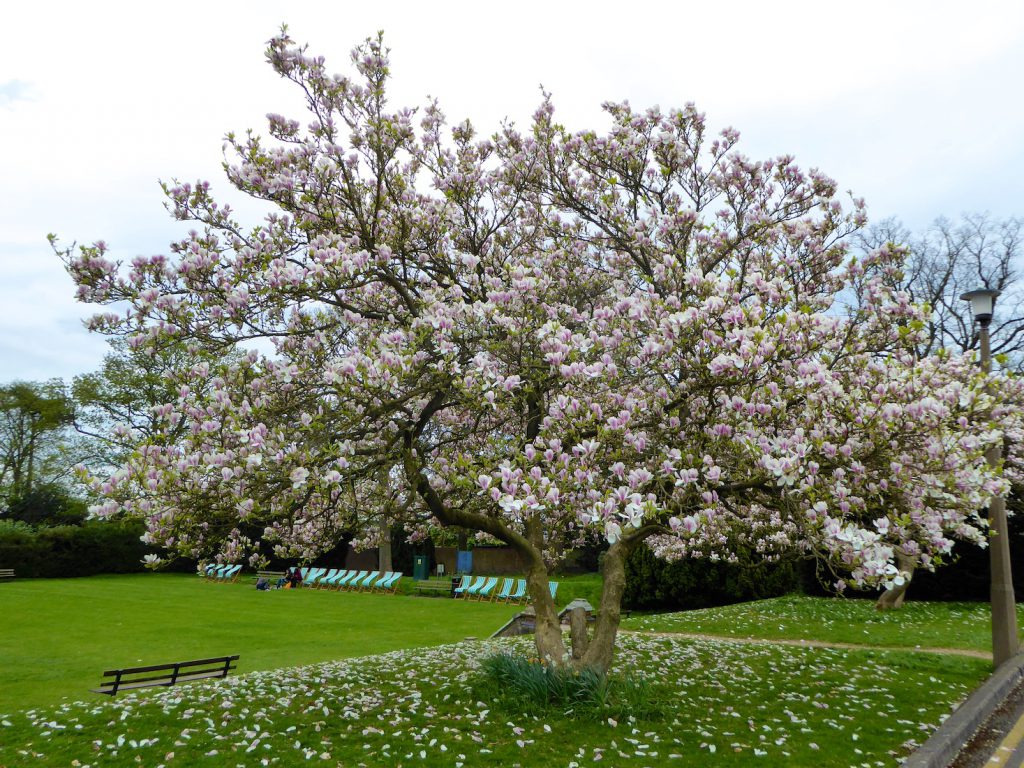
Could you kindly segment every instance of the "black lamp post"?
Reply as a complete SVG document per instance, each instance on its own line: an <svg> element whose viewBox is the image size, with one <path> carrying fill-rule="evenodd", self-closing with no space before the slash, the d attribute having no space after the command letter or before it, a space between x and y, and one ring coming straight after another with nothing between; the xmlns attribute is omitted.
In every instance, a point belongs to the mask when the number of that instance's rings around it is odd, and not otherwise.
<svg viewBox="0 0 1024 768"><path fill-rule="evenodd" d="M1015 607L1015 600L1010 559L1005 501L1001 496L993 496L989 505L990 546L992 637L993 660L996 668L1017 653L1019 646ZM989 328L998 291L979 289L962 294L961 299L971 303L972 313L979 326L979 337L982 369L987 375L991 366ZM997 466L1001 458L1001 445L997 444L986 453L986 458L991 466Z"/></svg>

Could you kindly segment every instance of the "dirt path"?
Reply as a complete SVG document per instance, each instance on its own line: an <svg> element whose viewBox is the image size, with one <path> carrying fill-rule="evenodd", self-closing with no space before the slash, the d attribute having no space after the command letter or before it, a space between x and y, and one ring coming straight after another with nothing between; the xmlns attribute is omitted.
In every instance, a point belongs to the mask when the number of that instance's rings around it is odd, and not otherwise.
<svg viewBox="0 0 1024 768"><path fill-rule="evenodd" d="M620 634L644 635L659 637L675 637L700 640L722 641L751 644L773 644L800 647L833 648L855 650L868 650L906 652L961 656L989 660L993 657L990 652L967 649L924 647L886 646L810 640L778 639L765 639L694 633L657 632L619 629Z"/></svg>

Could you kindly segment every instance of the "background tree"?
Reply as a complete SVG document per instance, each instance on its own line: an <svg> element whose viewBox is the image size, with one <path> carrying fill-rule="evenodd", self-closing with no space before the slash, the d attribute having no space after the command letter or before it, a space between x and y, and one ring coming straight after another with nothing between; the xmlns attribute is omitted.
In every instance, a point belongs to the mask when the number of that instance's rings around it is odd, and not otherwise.
<svg viewBox="0 0 1024 768"><path fill-rule="evenodd" d="M858 232L855 239L862 251L867 252L890 243L907 247L907 256L902 270L888 277L893 288L905 292L915 304L927 304L931 311L919 350L923 357L944 348L965 353L978 350L979 338L968 303L959 298L963 293L980 287L1000 291L990 331L993 356L1004 356L1004 366L1016 372L1024 371L1024 287L1018 269L1024 252L1024 219L1014 218L999 220L983 213L963 214L956 222L942 217L921 234L914 235L896 219L887 219Z"/></svg>
<svg viewBox="0 0 1024 768"><path fill-rule="evenodd" d="M845 212L830 178L798 169L788 157L755 163L735 151L735 131L711 137L693 106L665 114L609 104L610 131L570 133L555 123L546 98L526 134L509 125L481 140L467 121L448 129L437 104L427 106L415 127L413 111L387 109L388 60L378 38L353 51L358 78L335 76L283 34L269 42L268 59L306 95L313 122L269 116L272 146L254 135L228 137L236 161L226 166L231 184L279 209L256 228L243 227L203 183L167 185L173 213L198 225L165 256L139 257L128 268L111 262L102 243L61 252L84 300L131 307L93 318L92 327L143 347L179 343L213 352L268 339L275 353L199 362L176 374L177 396L153 410L157 432L148 438L121 432L130 453L124 467L96 484L107 500L97 512L128 510L147 519L150 539L193 557L259 558L240 524L259 524L279 551L310 559L355 527L370 541L401 521L421 534L433 526L465 528L504 542L522 556L536 616L536 648L550 663L609 668L619 621L626 555L649 540L661 556L734 557L737 545L765 554L798 546L860 587L899 580L894 551L908 552L925 568L941 563L955 537L982 538L984 527L975 510L1006 483L984 461L984 448L1017 422L1012 381L990 391L966 358L920 359L913 353L926 324L907 296L885 281L899 270L899 251L883 248L862 259L848 257L843 239L863 222L859 204ZM567 649L546 582L565 552L599 535L606 540L600 613L592 638L579 633ZM843 316L837 298L856 283L857 303Z"/></svg>
<svg viewBox="0 0 1024 768"><path fill-rule="evenodd" d="M981 287L1000 291L990 331L992 351L998 364L1019 374L1024 368L1024 287L1020 279L1019 266L1024 250L1024 220L1017 218L995 220L985 213L964 214L956 223L942 217L920 235L913 234L896 219L887 219L857 233L854 239L863 253L888 245L900 245L908 250L902 270L890 274L886 279L894 289L905 292L915 303L927 305L926 331L918 347L919 355L926 356L943 349L964 354L977 352L979 342L978 331L968 304L960 298L963 293ZM875 606L880 610L901 608L914 572L914 558L896 552L905 581L882 594Z"/></svg>
<svg viewBox="0 0 1024 768"><path fill-rule="evenodd" d="M65 392L62 382L55 380L46 383L16 382L0 387L0 487L8 499L28 496L37 485L51 483L69 477L74 460L69 458L63 445L66 429L74 420L74 404Z"/></svg>
<svg viewBox="0 0 1024 768"><path fill-rule="evenodd" d="M180 430L165 431L158 407L179 397L180 372L188 370L202 361L218 359L218 353L204 353L180 343L166 343L157 348L133 346L121 337L110 338L111 349L98 371L76 376L70 389L75 405L74 430L84 437L76 453L79 462L95 471L112 471L127 459L124 436L127 430L136 440L160 440L173 444L180 436Z"/></svg>

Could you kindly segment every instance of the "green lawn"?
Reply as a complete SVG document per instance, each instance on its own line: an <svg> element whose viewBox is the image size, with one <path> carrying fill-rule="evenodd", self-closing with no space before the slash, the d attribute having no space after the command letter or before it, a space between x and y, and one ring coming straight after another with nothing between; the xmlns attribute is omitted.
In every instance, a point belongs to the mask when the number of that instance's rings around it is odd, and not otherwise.
<svg viewBox="0 0 1024 768"><path fill-rule="evenodd" d="M102 670L152 664L239 653L239 673L454 642L469 636L489 636L519 609L509 606L444 599L311 590L256 592L250 579L236 584L211 583L186 574L140 574L72 579L17 580L0 586L0 613L4 624L0 637L0 711L94 696L88 689L99 684Z"/></svg>
<svg viewBox="0 0 1024 768"><path fill-rule="evenodd" d="M649 719L619 718L577 719L558 711L532 717L475 696L471 682L483 656L504 649L532 650L532 639L457 642L487 636L519 608L434 598L298 591L256 592L250 584L207 584L193 576L149 574L69 580L18 581L0 586L0 613L5 619L0 648L0 766L289 766L306 763L327 766L580 766L598 761L612 766L893 766L991 671L987 661L959 656L892 651L759 645L638 633L620 635L615 666L647 680L662 713ZM986 606L911 604L900 614L875 615L869 602L785 597L706 611L630 618L624 623L629 629L912 646L986 647ZM105 668L237 652L242 656L240 672L224 681L198 683L107 698L87 693ZM558 597L590 596L596 577L565 578Z"/></svg>
<svg viewBox="0 0 1024 768"><path fill-rule="evenodd" d="M991 651L990 607L985 603L933 603L909 601L901 611L877 612L871 600L788 596L712 609L632 617L623 621L623 629L664 632L708 634L741 638L796 639L912 648L916 646ZM1024 627L1024 605L1018 605L1018 625Z"/></svg>
<svg viewBox="0 0 1024 768"><path fill-rule="evenodd" d="M874 652L733 643L633 635L621 639L616 665L649 679L652 695L662 702L662 716L646 720L620 719L578 720L557 712L531 717L476 698L469 683L482 655L505 647L531 648L529 639L466 643L245 675L212 684L197 683L160 691L0 715L0 766L295 766L445 766L453 768L480 766L577 766L599 764L614 766L808 766L891 765L937 726L944 714L986 675L989 664L980 660L891 652Z"/></svg>

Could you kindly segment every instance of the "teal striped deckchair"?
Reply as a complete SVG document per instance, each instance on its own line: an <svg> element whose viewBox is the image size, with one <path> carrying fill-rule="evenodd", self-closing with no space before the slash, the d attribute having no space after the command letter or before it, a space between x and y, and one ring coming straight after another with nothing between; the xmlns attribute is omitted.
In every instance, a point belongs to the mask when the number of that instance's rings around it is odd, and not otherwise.
<svg viewBox="0 0 1024 768"><path fill-rule="evenodd" d="M392 572L377 583L376 587L383 592L397 593L397 587L403 575L401 572Z"/></svg>
<svg viewBox="0 0 1024 768"><path fill-rule="evenodd" d="M554 601L559 584L559 582L549 582L549 588L552 600Z"/></svg>
<svg viewBox="0 0 1024 768"><path fill-rule="evenodd" d="M492 601L508 600L511 594L515 581L513 578L504 578L501 589L492 596Z"/></svg>
<svg viewBox="0 0 1024 768"><path fill-rule="evenodd" d="M381 588L381 585L386 581L391 578L393 571L385 571L378 578L373 580L369 585L370 591L376 591Z"/></svg>
<svg viewBox="0 0 1024 768"><path fill-rule="evenodd" d="M303 586L314 587L318 579L326 572L326 568L317 567L313 567L309 569L308 575L304 576Z"/></svg>
<svg viewBox="0 0 1024 768"><path fill-rule="evenodd" d="M363 579L357 583L356 582L355 588L361 591L362 590L370 589L372 585L383 573L379 571L373 571Z"/></svg>
<svg viewBox="0 0 1024 768"><path fill-rule="evenodd" d="M472 576L468 575L463 575L460 583L453 591L453 596L457 598L463 595L468 588L472 580Z"/></svg>
<svg viewBox="0 0 1024 768"><path fill-rule="evenodd" d="M478 576L468 588L465 594L466 598L478 596L477 595L488 579L483 576Z"/></svg>
<svg viewBox="0 0 1024 768"><path fill-rule="evenodd" d="M526 579L517 579L515 591L506 598L508 602L523 603L526 599L527 592L526 589Z"/></svg>
<svg viewBox="0 0 1024 768"><path fill-rule="evenodd" d="M337 575L339 569L331 568L325 574L321 576L317 585L317 589L324 589Z"/></svg>
<svg viewBox="0 0 1024 768"><path fill-rule="evenodd" d="M218 567L216 563L210 563L205 566L199 574L202 577L207 579L211 578L213 570Z"/></svg>
<svg viewBox="0 0 1024 768"><path fill-rule="evenodd" d="M337 588L338 582L350 573L348 570L340 569L329 579L326 578L321 580L321 584L323 584L330 588Z"/></svg>
<svg viewBox="0 0 1024 768"><path fill-rule="evenodd" d="M478 591L476 594L478 601L482 601L485 598L490 598L491 594L494 590L498 581L497 577L488 577L483 586Z"/></svg>
<svg viewBox="0 0 1024 768"><path fill-rule="evenodd" d="M351 588L356 588L357 584L367 576L368 572L366 571L360 571L356 572L353 572L349 578L343 582L341 586L346 589Z"/></svg>
<svg viewBox="0 0 1024 768"><path fill-rule="evenodd" d="M362 570L350 570L344 579L338 580L338 589L342 590L346 590L353 585L358 580L366 577L368 571Z"/></svg>

